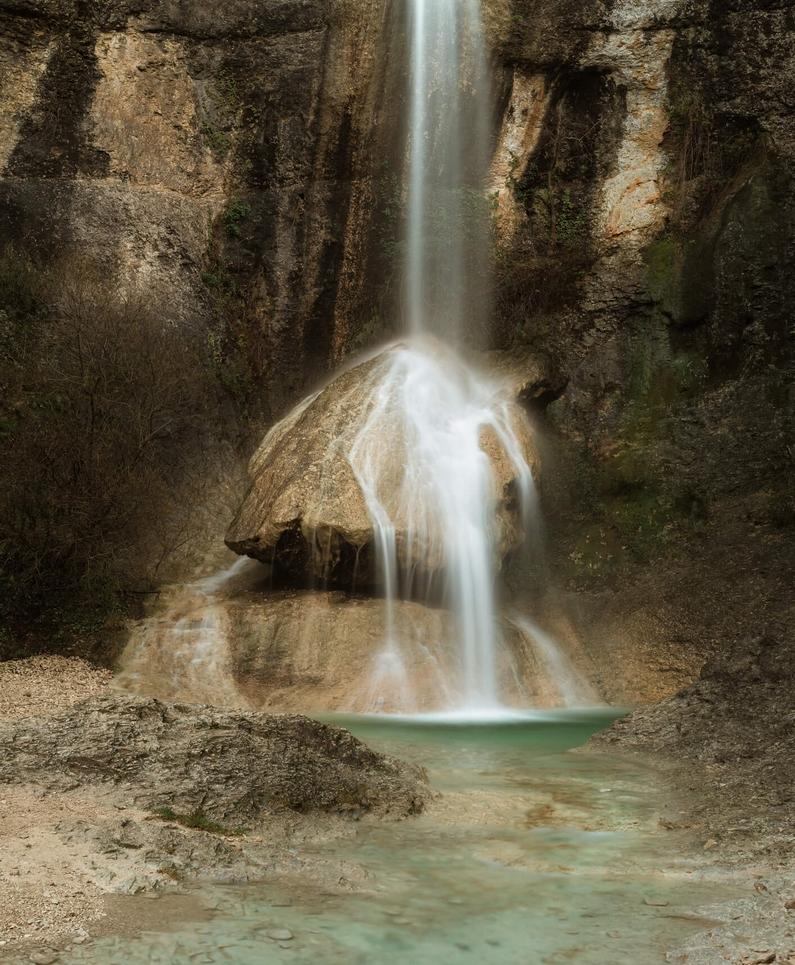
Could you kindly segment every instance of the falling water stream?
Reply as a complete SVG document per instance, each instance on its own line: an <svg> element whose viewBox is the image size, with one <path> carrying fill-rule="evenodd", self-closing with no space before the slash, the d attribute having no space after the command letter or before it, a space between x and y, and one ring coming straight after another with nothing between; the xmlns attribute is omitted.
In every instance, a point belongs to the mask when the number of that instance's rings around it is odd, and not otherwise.
<svg viewBox="0 0 795 965"><path fill-rule="evenodd" d="M498 628L495 598L496 521L493 517L494 487L492 464L482 445L484 434L490 432L515 472L523 518L535 509L534 482L513 422L515 415L499 383L479 375L452 352L434 343L417 340L388 354L382 369L375 372L368 418L358 430L347 456L362 490L373 525L387 615L384 650L400 672L401 642L394 634L392 611L401 593L409 592L423 600L434 594L434 588L411 571L413 559L437 560L445 575L441 595L453 612L461 659L461 682L455 690L459 703L476 712L500 706L497 672ZM385 452L385 432L398 427L402 465L396 468ZM397 529L404 544L398 552ZM394 473L400 474L400 485L394 486Z"/></svg>

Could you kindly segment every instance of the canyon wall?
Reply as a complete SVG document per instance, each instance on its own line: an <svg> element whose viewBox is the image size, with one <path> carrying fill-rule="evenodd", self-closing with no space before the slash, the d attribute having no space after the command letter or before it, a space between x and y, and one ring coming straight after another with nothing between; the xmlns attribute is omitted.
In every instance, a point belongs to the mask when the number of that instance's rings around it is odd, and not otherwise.
<svg viewBox="0 0 795 965"><path fill-rule="evenodd" d="M792 486L794 217L792 80L795 75L795 12L787 5L762 2L649 2L602 4L516 3L504 19L502 43L510 68L497 162L504 176L499 195L498 301L506 346L527 345L557 368L568 387L539 422L549 442L545 458L545 503L556 582L567 589L571 613L604 672L603 690L616 700L659 697L695 674L706 656L762 631L782 638L791 633L792 599L788 588L795 517Z"/></svg>
<svg viewBox="0 0 795 965"><path fill-rule="evenodd" d="M795 11L774 0L489 0L486 11L499 95L491 185L497 244L495 340L504 352L539 357L555 376L534 405L545 448L544 493L552 572L579 635L589 639L606 695L615 700L659 697L692 678L707 655L762 624L773 635L787 633L795 505L792 492L792 364L795 210L793 196ZM400 188L396 172L404 104L398 57L403 42L403 11L388 0L237 0L224 6L156 0L0 0L0 246L13 245L49 262L77 254L125 289L141 291L169 317L203 331L223 384L268 422L336 361L391 332L399 296L393 266L399 247ZM518 564L512 578L519 596L528 580Z"/></svg>
<svg viewBox="0 0 795 965"><path fill-rule="evenodd" d="M364 237L361 221L372 205L373 163L386 152L379 146L388 62L379 57L379 36L392 29L382 0L233 3L117 2L99 4L80 0L3 1L0 9L0 240L50 261L74 252L126 288L142 290L170 316L206 327L229 367L229 381L245 379L256 387L259 400L281 407L327 364L340 328L338 306L357 301Z"/></svg>

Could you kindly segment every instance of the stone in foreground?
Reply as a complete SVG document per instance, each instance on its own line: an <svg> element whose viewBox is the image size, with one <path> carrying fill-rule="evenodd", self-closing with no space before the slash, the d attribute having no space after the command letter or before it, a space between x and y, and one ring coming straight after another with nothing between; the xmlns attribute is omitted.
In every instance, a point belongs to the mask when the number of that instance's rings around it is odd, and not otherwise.
<svg viewBox="0 0 795 965"><path fill-rule="evenodd" d="M114 787L118 799L149 811L168 809L181 814L197 813L232 827L258 822L264 814L287 811L339 814L368 812L399 817L421 812L429 793L422 771L369 749L346 731L298 715L278 717L259 713L225 712L204 706L165 703L157 699L121 696L92 697L56 717L28 718L0 725L0 784L34 784L56 791L80 785Z"/></svg>

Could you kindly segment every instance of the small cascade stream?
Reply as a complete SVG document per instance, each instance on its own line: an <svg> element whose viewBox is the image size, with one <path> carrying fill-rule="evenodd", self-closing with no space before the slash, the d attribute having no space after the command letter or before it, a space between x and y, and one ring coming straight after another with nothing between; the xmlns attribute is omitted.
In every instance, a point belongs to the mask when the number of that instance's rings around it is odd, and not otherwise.
<svg viewBox="0 0 795 965"><path fill-rule="evenodd" d="M186 585L177 585L165 591L155 614L134 626L124 655L122 669L116 680L118 686L128 691L199 703L241 706L245 704L231 674L228 644L229 628L224 598L235 586L257 575L258 565L245 558L240 558L208 576Z"/></svg>

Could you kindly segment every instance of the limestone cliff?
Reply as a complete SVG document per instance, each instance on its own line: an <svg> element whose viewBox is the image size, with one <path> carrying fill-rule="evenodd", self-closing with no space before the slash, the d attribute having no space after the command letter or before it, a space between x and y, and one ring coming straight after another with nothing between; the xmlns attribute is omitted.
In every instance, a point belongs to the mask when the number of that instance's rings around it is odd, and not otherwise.
<svg viewBox="0 0 795 965"><path fill-rule="evenodd" d="M792 303L795 196L792 169L794 125L790 90L795 71L795 19L790 5L742 0L724 4L702 0L609 3L516 3L494 19L507 63L505 110L493 171L499 223L498 300L504 345L527 344L548 354L568 380L567 391L546 413L545 500L557 581L570 589L573 608L605 671L604 689L616 699L659 696L689 680L708 654L765 626L775 637L790 634L792 599L788 592L795 504L791 487L793 406Z"/></svg>
<svg viewBox="0 0 795 965"><path fill-rule="evenodd" d="M605 690L616 699L657 696L692 678L707 653L755 621L784 634L795 505L792 493L792 309L795 231L793 84L795 17L789 3L761 0L490 0L485 7L498 84L491 183L497 238L495 339L504 350L545 356L568 389L547 408L541 425L550 439L544 494L555 580L566 588L604 668ZM166 0L0 0L0 246L14 241L46 260L77 250L124 286L143 289L172 315L206 328L215 353L232 357L267 416L279 414L320 371L389 330L394 296L401 103L402 7L384 0L308 0L179 4ZM618 664L634 679L626 688L615 675Z"/></svg>
<svg viewBox="0 0 795 965"><path fill-rule="evenodd" d="M244 347L247 374L278 402L296 395L308 375L324 365L331 351L338 308L358 280L349 278L361 260L363 211L370 211L370 166L379 132L385 64L376 54L386 15L382 2L328 2L262 3L240 0L222 7L208 3L134 2L91 3L80 0L15 2L0 2L0 238L48 260L75 250L127 288L142 288L170 314L207 325L217 316Z"/></svg>

